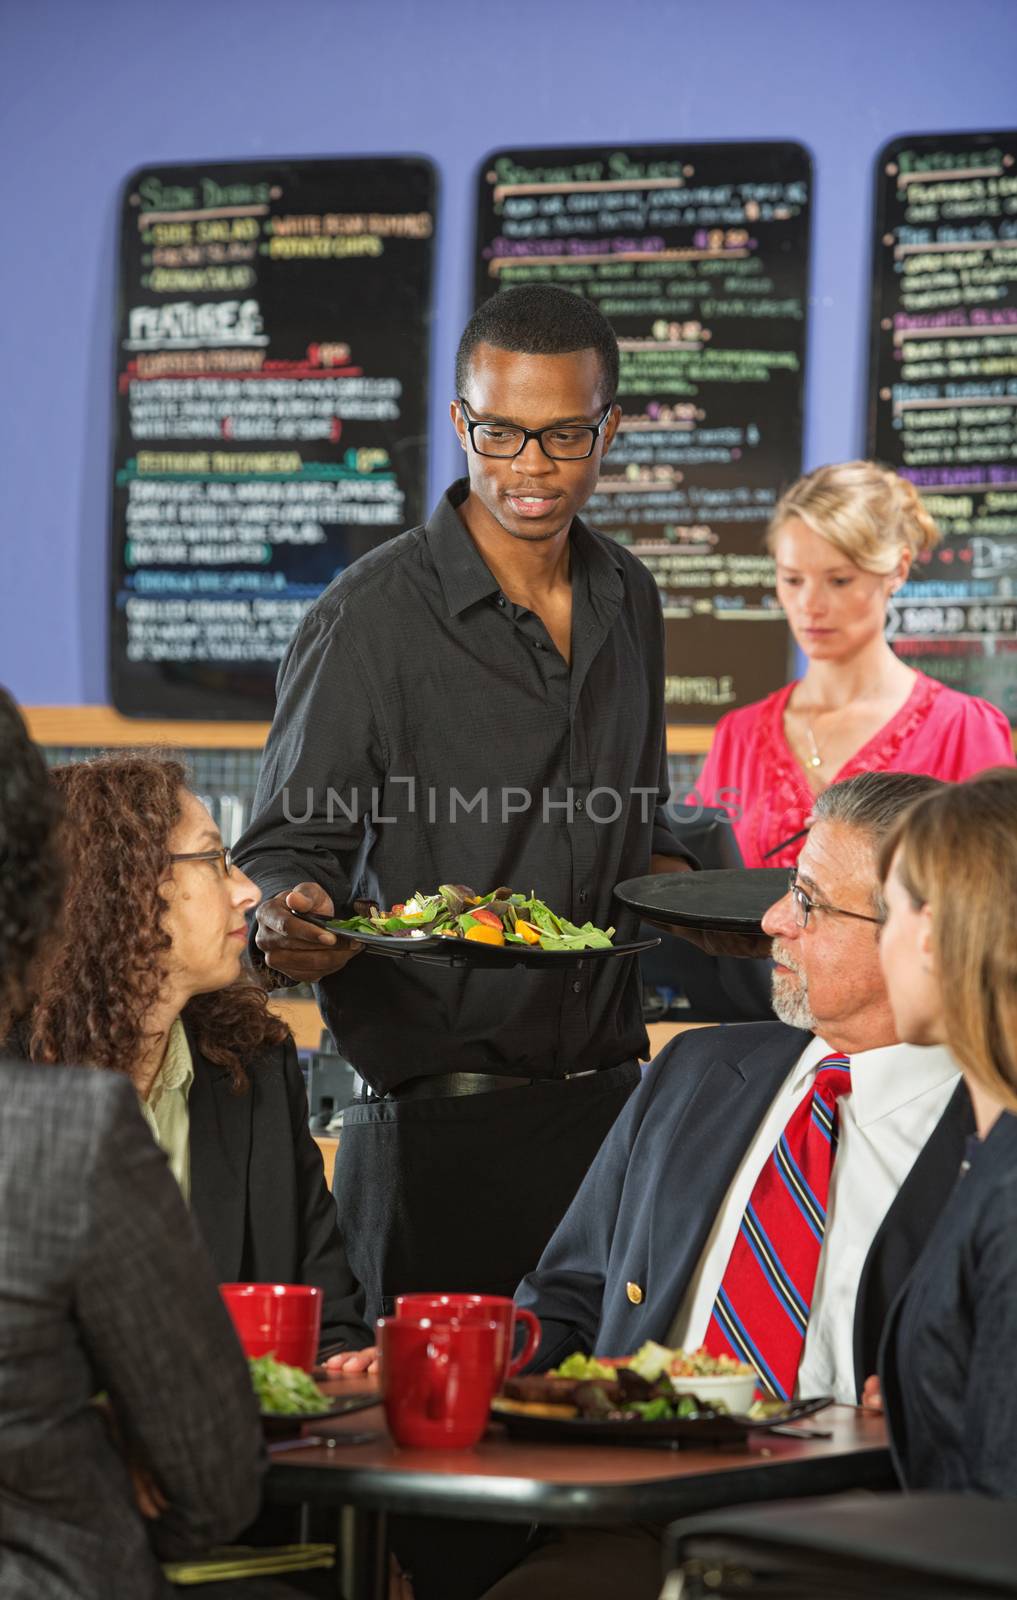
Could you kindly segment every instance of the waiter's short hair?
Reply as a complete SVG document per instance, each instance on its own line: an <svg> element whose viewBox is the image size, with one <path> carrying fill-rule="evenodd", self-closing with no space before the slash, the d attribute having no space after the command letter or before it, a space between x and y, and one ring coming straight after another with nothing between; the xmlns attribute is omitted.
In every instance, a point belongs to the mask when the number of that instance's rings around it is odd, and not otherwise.
<svg viewBox="0 0 1017 1600"><path fill-rule="evenodd" d="M64 870L58 835L62 808L41 755L32 742L13 698L0 686L0 1039L26 1002L29 973L42 948L44 938L58 922L64 886Z"/></svg>
<svg viewBox="0 0 1017 1600"><path fill-rule="evenodd" d="M608 320L593 302L557 285L546 283L530 283L507 288L482 303L467 323L457 350L455 372L456 394L466 398L472 358L477 345L484 343L512 352L541 355L558 355L593 349L599 358L603 377L602 402L605 406L616 398L619 380L619 354L617 338Z"/></svg>

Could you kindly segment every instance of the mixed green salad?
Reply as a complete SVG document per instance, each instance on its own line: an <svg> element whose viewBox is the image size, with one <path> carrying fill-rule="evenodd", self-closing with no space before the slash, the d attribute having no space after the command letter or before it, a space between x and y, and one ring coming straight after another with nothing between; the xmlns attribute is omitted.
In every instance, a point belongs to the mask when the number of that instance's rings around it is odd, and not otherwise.
<svg viewBox="0 0 1017 1600"><path fill-rule="evenodd" d="M618 1420L637 1419L648 1422L692 1418L716 1417L730 1414L728 1405L717 1397L707 1401L691 1392L676 1392L673 1379L730 1377L751 1374L753 1370L724 1353L714 1357L703 1348L692 1352L667 1348L650 1340L631 1357L607 1362L575 1351L551 1372L554 1380L573 1380L575 1387L570 1397L580 1416Z"/></svg>
<svg viewBox="0 0 1017 1600"><path fill-rule="evenodd" d="M526 896L501 885L482 897L466 886L445 884L432 895L417 891L410 899L383 912L372 906L370 915L330 920L327 925L333 931L355 935L364 933L403 938L447 937L495 946L523 946L561 952L610 947L614 929L601 930L589 922L579 926L556 914L532 892Z"/></svg>
<svg viewBox="0 0 1017 1600"><path fill-rule="evenodd" d="M680 1347L669 1348L648 1340L630 1357L602 1361L580 1352L574 1352L554 1370L554 1376L583 1379L615 1377L620 1367L632 1372L652 1384L666 1375L672 1378L722 1378L753 1375L754 1369L725 1353L714 1355L703 1347L688 1352Z"/></svg>
<svg viewBox="0 0 1017 1600"><path fill-rule="evenodd" d="M571 1398L580 1416L590 1419L660 1421L720 1414L725 1408L717 1406L704 1407L694 1395L676 1395L666 1375L658 1374L655 1379L649 1379L634 1371L631 1365L611 1366L576 1352L553 1370L552 1377L576 1380L577 1386Z"/></svg>
<svg viewBox="0 0 1017 1600"><path fill-rule="evenodd" d="M271 1353L257 1358L248 1357L248 1363L252 1382L262 1413L286 1415L320 1413L328 1408L329 1401L303 1369L280 1362Z"/></svg>

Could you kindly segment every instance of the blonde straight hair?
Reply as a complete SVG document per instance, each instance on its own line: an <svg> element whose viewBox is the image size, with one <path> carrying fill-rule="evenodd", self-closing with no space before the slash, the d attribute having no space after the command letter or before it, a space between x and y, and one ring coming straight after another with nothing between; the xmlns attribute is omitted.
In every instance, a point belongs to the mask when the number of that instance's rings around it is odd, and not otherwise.
<svg viewBox="0 0 1017 1600"><path fill-rule="evenodd" d="M880 877L884 882L897 851L899 879L916 907L928 905L932 913L933 947L943 1000L946 1041L957 1059L995 1100L1017 1113L1017 768L993 768L964 783L947 785L915 803L882 843L879 860Z"/></svg>
<svg viewBox="0 0 1017 1600"><path fill-rule="evenodd" d="M772 555L779 530L794 517L829 542L858 568L880 576L893 572L905 548L914 556L935 546L943 536L911 482L871 461L858 460L819 467L795 482L778 501L769 524L765 543Z"/></svg>

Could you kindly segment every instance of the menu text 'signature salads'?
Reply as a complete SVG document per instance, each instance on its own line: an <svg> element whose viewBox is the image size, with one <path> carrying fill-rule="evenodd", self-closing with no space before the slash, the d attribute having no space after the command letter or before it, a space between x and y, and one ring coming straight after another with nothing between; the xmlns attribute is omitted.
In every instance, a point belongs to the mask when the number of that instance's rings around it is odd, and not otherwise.
<svg viewBox="0 0 1017 1600"><path fill-rule="evenodd" d="M579 926L556 914L532 892L526 896L501 885L482 897L465 885L446 884L430 895L417 891L410 900L394 905L386 913L372 906L370 915L330 920L327 926L334 931L352 935L369 934L403 938L438 937L460 939L492 946L521 946L561 952L610 947L614 928L603 930L588 922Z"/></svg>

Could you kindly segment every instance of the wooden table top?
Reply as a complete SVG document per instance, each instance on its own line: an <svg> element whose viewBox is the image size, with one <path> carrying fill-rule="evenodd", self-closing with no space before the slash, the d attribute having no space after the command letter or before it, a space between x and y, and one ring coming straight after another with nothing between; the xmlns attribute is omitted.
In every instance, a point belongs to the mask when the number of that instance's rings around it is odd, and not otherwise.
<svg viewBox="0 0 1017 1600"><path fill-rule="evenodd" d="M598 1522L666 1519L723 1505L860 1488L891 1487L892 1477L883 1418L845 1406L834 1406L806 1424L831 1431L832 1438L802 1440L755 1432L742 1446L669 1449L515 1442L496 1424L473 1450L406 1450L396 1447L386 1432L383 1411L367 1410L327 1424L310 1424L305 1432L323 1442L274 1452L268 1485L269 1499L364 1506L397 1512L512 1521ZM372 1381L348 1379L327 1386L338 1393L367 1392Z"/></svg>

